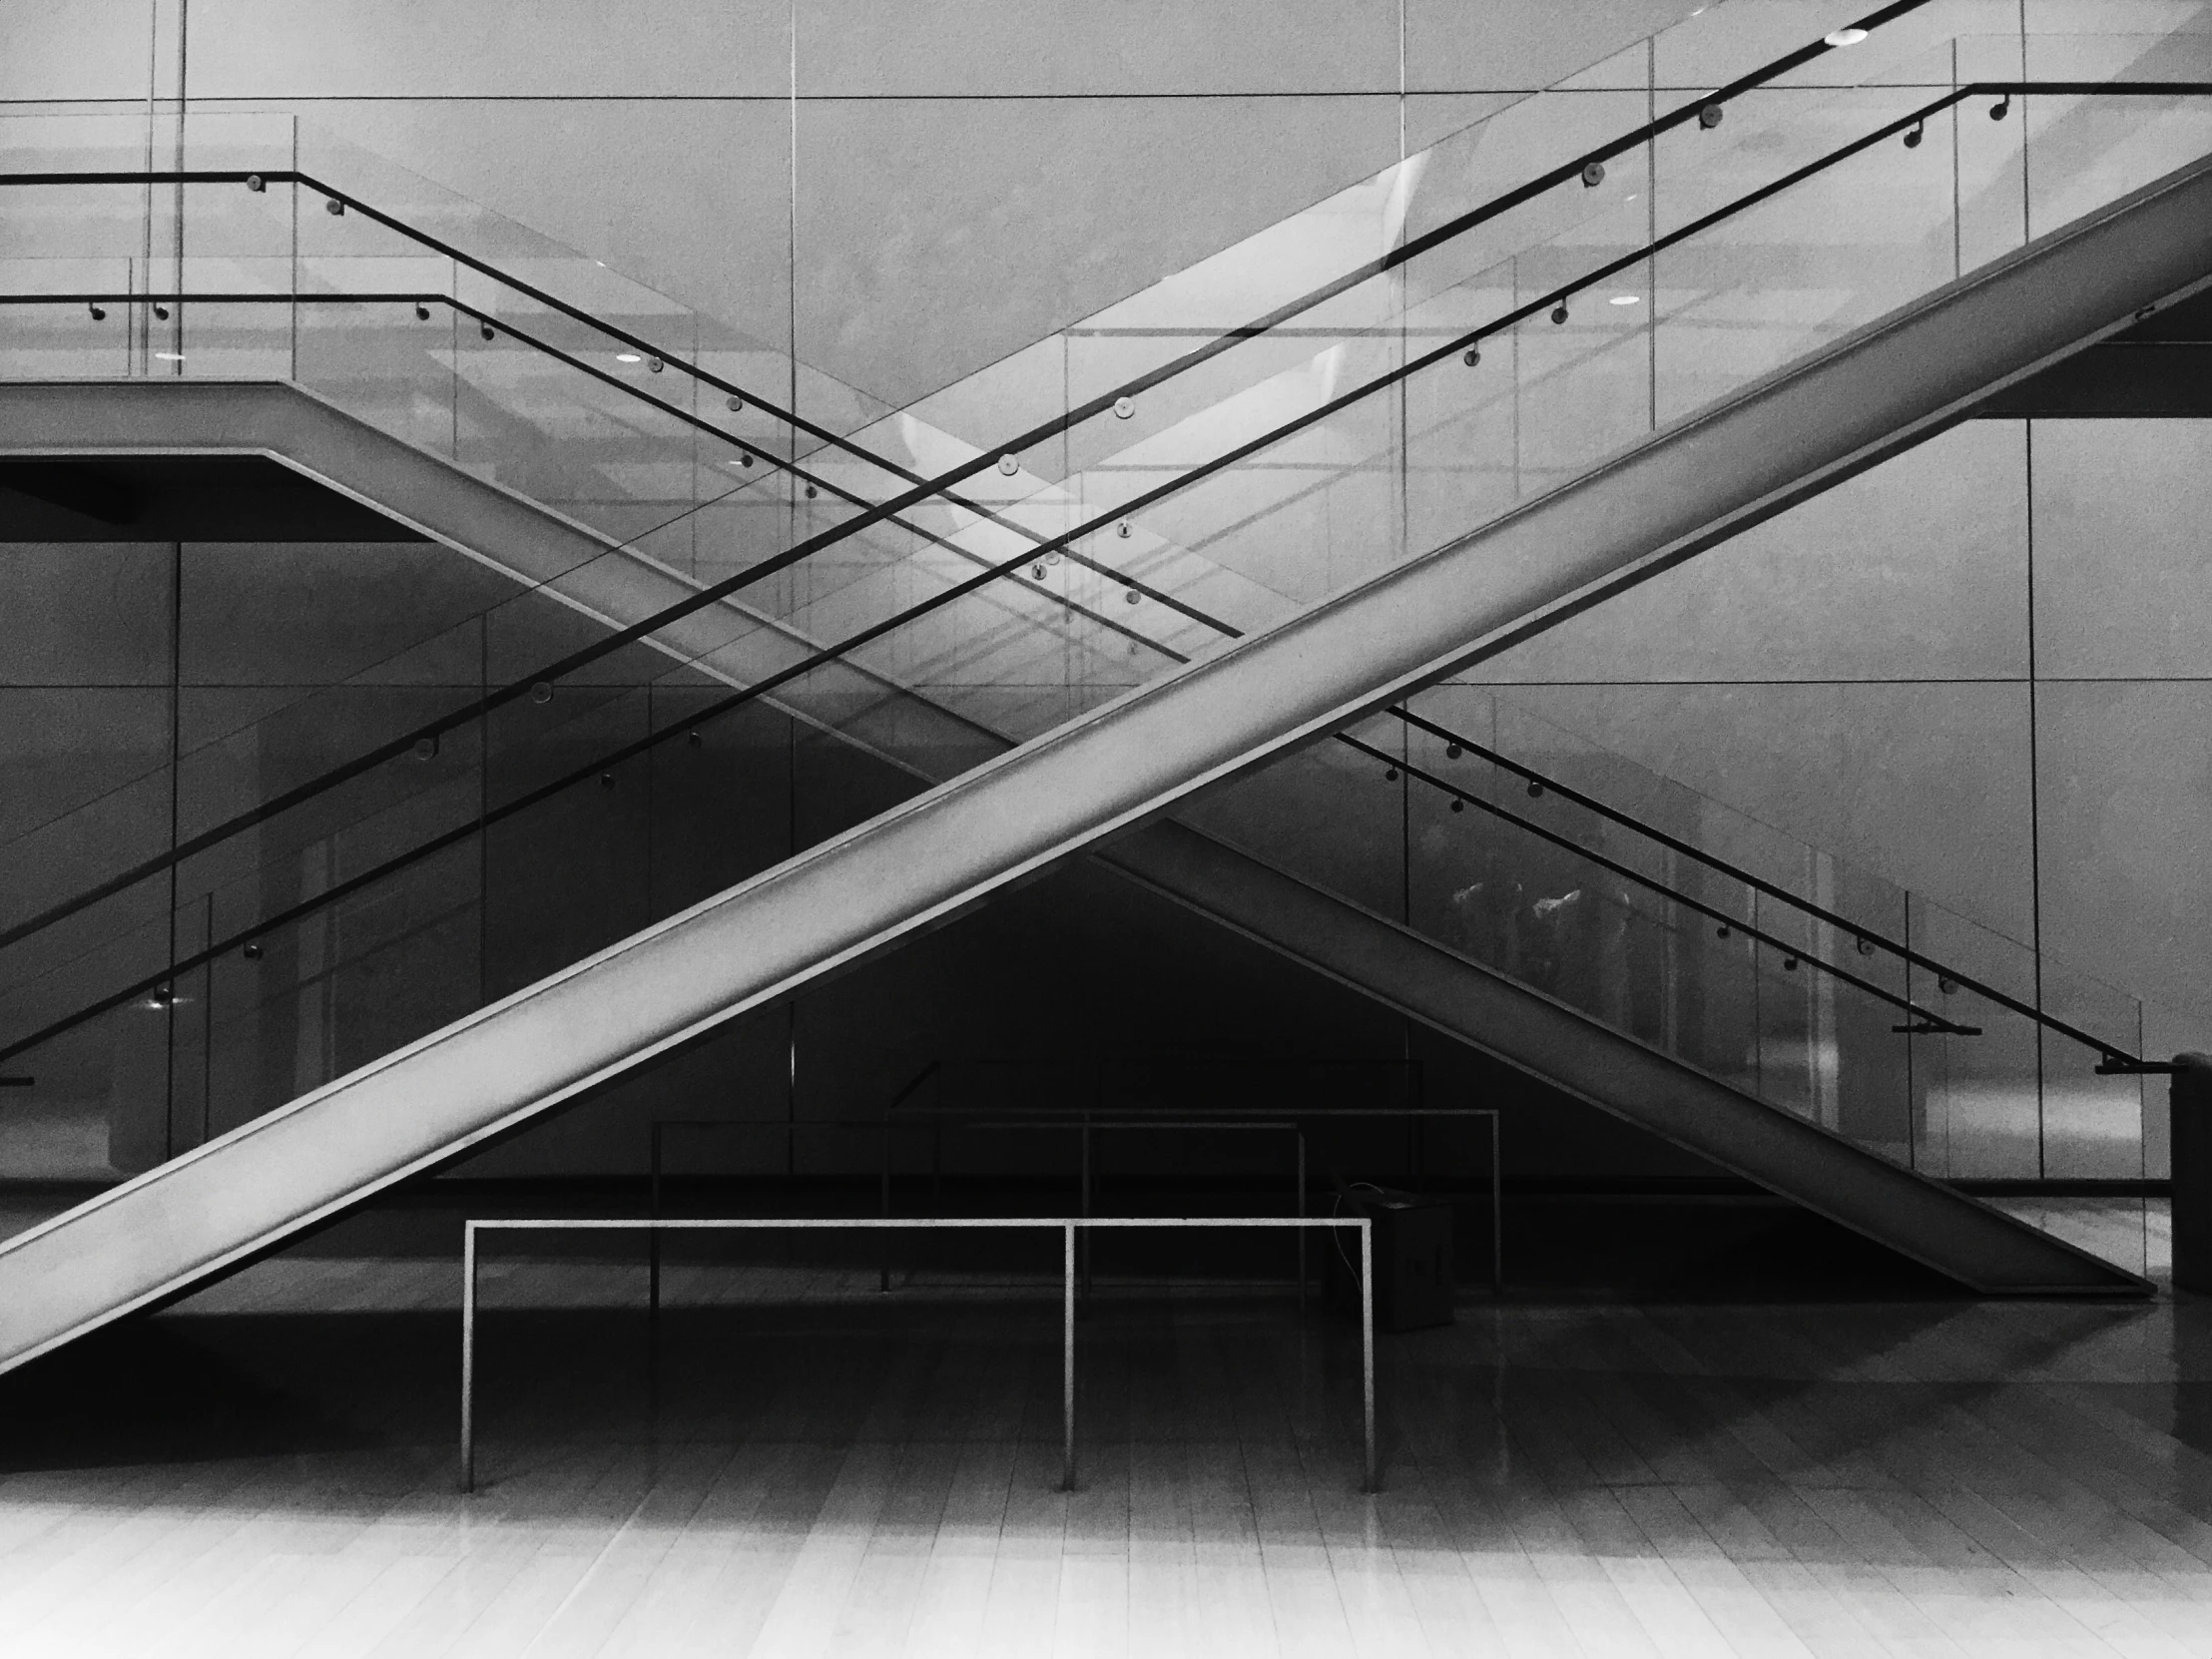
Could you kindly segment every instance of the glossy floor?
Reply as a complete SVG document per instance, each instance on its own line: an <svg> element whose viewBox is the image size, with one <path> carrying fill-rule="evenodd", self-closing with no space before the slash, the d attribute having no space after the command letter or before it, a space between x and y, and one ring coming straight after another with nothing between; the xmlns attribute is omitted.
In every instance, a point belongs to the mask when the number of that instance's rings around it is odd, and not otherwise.
<svg viewBox="0 0 2212 1659"><path fill-rule="evenodd" d="M1455 1326L1382 1341L1385 1491L1358 1491L1357 1347L1348 1323L1258 1292L1164 1284L1102 1291L1084 1325L1080 1489L1058 1492L1058 1325L1051 1285L939 1279L878 1297L868 1271L781 1264L680 1266L658 1341L647 1342L635 1265L509 1261L490 1273L483 1356L483 1490L454 1488L455 1279L451 1263L319 1259L270 1264L216 1292L0 1382L0 1652L29 1655L1321 1654L2202 1655L2212 1652L2212 1303L1973 1305L1922 1294L1816 1303L1533 1301L1465 1305Z"/></svg>

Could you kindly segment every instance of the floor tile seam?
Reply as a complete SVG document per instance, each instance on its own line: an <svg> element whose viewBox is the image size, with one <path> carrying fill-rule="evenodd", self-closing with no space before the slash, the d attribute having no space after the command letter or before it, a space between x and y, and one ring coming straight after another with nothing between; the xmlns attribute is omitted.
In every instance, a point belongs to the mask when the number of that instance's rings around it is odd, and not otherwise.
<svg viewBox="0 0 2212 1659"><path fill-rule="evenodd" d="M2118 1593L2091 1574L2073 1574L2093 1582L2097 1594L2089 1597L2070 1596L2062 1590L2045 1589L2045 1598L2072 1616L2101 1640L2111 1642L2117 1629L2131 1642L2149 1641L2162 1651L2170 1648L2172 1659L2198 1659L2181 1641L2176 1631L2163 1629L2158 1618L2146 1610L2143 1599ZM2203 1625L2202 1617L2192 1617L2179 1630L2189 1636L2201 1636ZM2201 1603L2178 1598L2168 1605L2201 1607ZM2100 1619L2090 1616L2100 1611L2112 1616ZM2163 1605L2152 1601L2151 1607Z"/></svg>
<svg viewBox="0 0 2212 1659"><path fill-rule="evenodd" d="M1465 1501L1450 1484L1434 1488L1422 1474L1420 1488L1427 1496L1446 1542L1446 1554L1453 1560L1493 1628L1507 1634L1517 1621L1509 1621L1501 1614L1495 1598L1511 1593L1535 1602L1558 1632L1580 1647L1579 1640L1572 1636L1554 1590L1537 1571L1522 1542L1500 1518L1497 1526L1509 1548L1472 1548ZM1504 1562L1509 1559L1519 1570L1508 1575L1478 1570L1477 1562Z"/></svg>
<svg viewBox="0 0 2212 1659"><path fill-rule="evenodd" d="M685 1649L693 1646L693 1636L709 1619L731 1620L727 1601L718 1601L711 1591L734 1579L741 1592L737 1602L752 1626L752 1640L758 1640L791 1590L801 1559L815 1539L821 1515L848 1461L842 1457L822 1483L821 1497L782 1530L753 1528L737 1546L718 1548L705 1579L690 1598L698 1606L677 1609L681 1624L673 1639ZM774 1465L787 1474L794 1462L805 1460L791 1450ZM769 1493L765 1483L750 1511L758 1516ZM718 1651L727 1650L731 1630L724 1628L713 1645Z"/></svg>
<svg viewBox="0 0 2212 1659"><path fill-rule="evenodd" d="M1978 1659L1955 1643L1939 1622L1915 1598L1873 1563L1807 1563L1808 1570L1829 1587L1887 1649L1895 1649L1902 1640L1910 1640L1912 1651L1936 1659ZM1899 1623L1898 1613L1914 1629L1910 1638L1902 1638L1885 1628ZM1893 1616L1882 1617L1886 1604Z"/></svg>
<svg viewBox="0 0 2212 1659"><path fill-rule="evenodd" d="M344 1625L350 1630L357 1626L359 1615L355 1610L387 1580L397 1580L403 1584L411 1577L420 1578L412 1594L388 1609L382 1628L371 1635L364 1629L350 1644L356 1652L366 1651L359 1646L363 1639L380 1646L391 1629L406 1621L445 1574L451 1564L416 1556L397 1556L384 1563L367 1584L340 1606L332 1609L320 1625L302 1635L299 1646L302 1652L311 1652L327 1633Z"/></svg>
<svg viewBox="0 0 2212 1659"><path fill-rule="evenodd" d="M486 1575L497 1575L494 1597L527 1569L541 1541L496 1524L485 1528L468 1528L464 1531L486 1533L480 1546L455 1550L447 1560L445 1572L438 1574L411 1606L406 1617L394 1625L364 1659L376 1659L389 1651L398 1659L434 1659L434 1654L449 1651L463 1632L450 1630L444 1643L434 1650L424 1647L419 1637L403 1649L393 1649L391 1643L428 1608L436 1616L435 1602L458 1603L455 1612L466 1611L466 1597ZM578 1453L555 1461L551 1466L559 1470L550 1490L536 1503L530 1518L546 1513L560 1514L562 1494L580 1495L596 1482L609 1458ZM462 1630L477 1623L484 1609L480 1606L468 1616ZM511 1490L501 1516L512 1515L516 1507Z"/></svg>
<svg viewBox="0 0 2212 1659"><path fill-rule="evenodd" d="M84 1548L76 1548L46 1564L37 1574L0 1600L0 1616L8 1616L10 1601L19 1605L24 1594L56 1570L107 1574L101 1562L115 1544L116 1534L140 1520L150 1520L153 1537L133 1540L127 1546L131 1553L126 1567L139 1559L150 1543L159 1547L165 1540L185 1541L208 1513L218 1512L212 1503L183 1512L167 1509L157 1518L150 1518L144 1510L118 1514L113 1525L99 1533L89 1559ZM235 1469L236 1478L218 1487L218 1496L227 1496L250 1485L257 1471L250 1468ZM23 1630L35 1630L38 1623L53 1615L51 1608L30 1626L16 1626ZM189 1475L177 1484L188 1488L198 1483ZM113 1584L105 1575L99 1580L104 1584ZM64 1596L77 1593L65 1589ZM47 1584L49 1594L55 1586Z"/></svg>
<svg viewBox="0 0 2212 1659"><path fill-rule="evenodd" d="M224 1562L213 1583L198 1578L189 1582L186 1606L164 1605L159 1592L175 1581L177 1573L159 1583L153 1596L105 1596L93 1616L97 1622L87 1629L80 1619L72 1639L81 1642L116 1642L120 1651L148 1649L149 1624L159 1622L165 1644L207 1614L210 1604L266 1568L267 1564L250 1556ZM40 1630L36 1624L23 1634L36 1636Z"/></svg>
<svg viewBox="0 0 2212 1659"><path fill-rule="evenodd" d="M1734 1436L1731 1424L1682 1424L1688 1412L1667 1412L1661 1399L1671 1393L1686 1403L1690 1397L1671 1378L1642 1379L1636 1387L1617 1377L1593 1382L1584 1387L1592 1409L1611 1423L1615 1431L1655 1476L1655 1480L1635 1484L1671 1486L1680 1479L1663 1465L1677 1457L1689 1458L1696 1467L1711 1469L1714 1457L1704 1449L1708 1442L1736 1446L1745 1460L1761 1468L1769 1467L1746 1443ZM1626 1420L1630 1412L1643 1421L1633 1424ZM1662 1443L1670 1432L1675 1444Z"/></svg>
<svg viewBox="0 0 2212 1659"><path fill-rule="evenodd" d="M2027 1564L1984 1543L1982 1547L2014 1567L2025 1576L2040 1576L2056 1570L2071 1571L2097 1581L2108 1568L2085 1555L2080 1545L2086 1540L2078 1527L2067 1527L2075 1536L2061 1536L2035 1526L1982 1493L1969 1490L1953 1490L1947 1500L1975 1506L2003 1526L2016 1530L2047 1557ZM2162 1571L2132 1554L2124 1558L2127 1565L2139 1573L2164 1579Z"/></svg>
<svg viewBox="0 0 2212 1659"><path fill-rule="evenodd" d="M2035 1594L2026 1598L2014 1597L2008 1590L1994 1591L1994 1584L1977 1584L1972 1581L1980 1577L2004 1584L2020 1581L2018 1574L2008 1571L1949 1568L1940 1563L1914 1564L1874 1558L1865 1565L1921 1613L1935 1629L1949 1637L1955 1626L1931 1599L1960 1601L1982 1611L1985 1620L1991 1608L2001 1615L2047 1599ZM2083 1640L2099 1640L2084 1629Z"/></svg>
<svg viewBox="0 0 2212 1659"><path fill-rule="evenodd" d="M1522 1506L1500 1519L1514 1538L1534 1577L1543 1584L1569 1630L1582 1639L1576 1627L1575 1611L1604 1598L1592 1597L1589 1584L1562 1583L1563 1561L1570 1553L1591 1564L1606 1581L1613 1611L1640 1631L1642 1627L1603 1569L1601 1549L1592 1545L1584 1529L1577 1525L1539 1472L1538 1481L1552 1516L1550 1528L1574 1542L1572 1550L1554 1546L1549 1540L1533 1542L1523 1520L1528 1511Z"/></svg>
<svg viewBox="0 0 2212 1659"><path fill-rule="evenodd" d="M1647 1597L1631 1591L1656 1589L1659 1600L1677 1603L1677 1616L1688 1610L1711 1639L1700 1638L1696 1647L1738 1659L1771 1659L1774 1650L1767 1646L1747 1648L1727 1631L1704 1600L1661 1558L1623 1560L1612 1556L1599 1557L1599 1566L1610 1579L1656 1651L1662 1654L1681 1652L1688 1632L1657 1618L1662 1608L1647 1604ZM1635 1585L1624 1567L1665 1568L1666 1581L1656 1585Z"/></svg>
<svg viewBox="0 0 2212 1659"><path fill-rule="evenodd" d="M1990 1425L2022 1462L2048 1471L2049 1492L2026 1488L2063 1518L2062 1498L2109 1515L2116 1511L2151 1535L2172 1543L2141 1517L2140 1508L2165 1502L2157 1491L2112 1463L2091 1465L2117 1489L2103 1492L2066 1465L2077 1460L2070 1456L2063 1462L2053 1460L2048 1451L2049 1437L2042 1435L2024 1437L2004 1434L2002 1429ZM2212 1556L2202 1556L2174 1544L2176 1548L2212 1569ZM1986 1408L1986 1402L1974 1412L1979 1417ZM2146 1570L2161 1571L2147 1563L2141 1563ZM2061 1546L2070 1552L2073 1544L2064 1541ZM2080 1523L2068 1520L2069 1529Z"/></svg>
<svg viewBox="0 0 2212 1659"><path fill-rule="evenodd" d="M2190 1466L2198 1476L2212 1482L2212 1452L2191 1445L2162 1428L2153 1416L2142 1413L2127 1402L2130 1395L2143 1389L2124 1384L2085 1384L2066 1382L2039 1383L2046 1397L2064 1397L2070 1409L2125 1445L2131 1436L2155 1435L2169 1443L2177 1462ZM2153 1383L2150 1388L2175 1386Z"/></svg>
<svg viewBox="0 0 2212 1659"><path fill-rule="evenodd" d="M1994 1550L1975 1533L1964 1526L1952 1511L1949 1501L1951 1495L1937 1482L1935 1496L1916 1492L1911 1495L1951 1527L1972 1547L1988 1558L1988 1564L1955 1565L1936 1562L1926 1570L1954 1581L1971 1577L1992 1579L2004 1587L1998 1599L2024 1607L2032 1602L2049 1603L2038 1587L2038 1569L2027 1568ZM2094 1635L2083 1622L2068 1613L2067 1618L2086 1635Z"/></svg>
<svg viewBox="0 0 2212 1659"><path fill-rule="evenodd" d="M1782 1608L1783 1621L1792 1640L1816 1659L1830 1659L1834 1655L1862 1655L1869 1659L1887 1659L1898 1650L1873 1632L1832 1590L1807 1574L1805 1584L1790 1587L1790 1593L1804 1599L1792 1602ZM1779 1589L1764 1591L1772 1599L1783 1592Z"/></svg>
<svg viewBox="0 0 2212 1659"><path fill-rule="evenodd" d="M1826 1450L1816 1450L1814 1437L1803 1431L1808 1427L1819 1430L1821 1438L1838 1441L1845 1430L1824 1418L1819 1402L1809 1397L1818 1391L1846 1392L1855 1384L1814 1380L1785 1385L1785 1391L1764 1398L1746 1401L1740 1416L1749 1416L1799 1452L1806 1462L1804 1472L1775 1471L1786 1484L1810 1488L1869 1489L1869 1482L1847 1477L1853 1464L1865 1460L1867 1450L1858 1440ZM1772 1461L1752 1446L1753 1454L1772 1468ZM1863 1431L1856 1425L1847 1432L1857 1435Z"/></svg>
<svg viewBox="0 0 2212 1659"><path fill-rule="evenodd" d="M2032 1443L2022 1442L2031 1460L2050 1469L2056 1487L2107 1508L2116 1508L2147 1527L2157 1530L2144 1511L2182 1512L2154 1485L2148 1484L2116 1462L2087 1459L2084 1466L2112 1486L2104 1491L2063 1463L2052 1461L2047 1450L2049 1436L2035 1435ZM2124 1436L2077 1400L2068 1400L2048 1385L2037 1385L2027 1397L2048 1400L2064 1415L2077 1416L2097 1435L2128 1445ZM2130 1417L2130 1424L2139 1434L2164 1439L2179 1454L2186 1449L2149 1421ZM2184 1553L2212 1564L2212 1557L2175 1543ZM2068 1463L2078 1460L2069 1454Z"/></svg>
<svg viewBox="0 0 2212 1659"><path fill-rule="evenodd" d="M712 1584L733 1570L732 1562L748 1558L741 1541L752 1518L759 1513L773 1485L796 1458L793 1448L748 1444L736 1447L730 1460L703 1497L701 1507L675 1537L648 1577L638 1600L651 1608L650 1624L674 1625L677 1634L687 1633L710 1609ZM749 1492L739 1514L705 1523L721 1532L711 1538L698 1536L702 1516L742 1463L748 1450L764 1451L759 1470L746 1463ZM603 1647L635 1646L637 1638L620 1629L610 1633ZM679 1575L682 1585L654 1591L654 1581L672 1573Z"/></svg>
<svg viewBox="0 0 2212 1659"><path fill-rule="evenodd" d="M1538 1438L1518 1431L1516 1415L1557 1444L1573 1448L1578 1453L1587 1440L1579 1429L1593 1419L1604 1423L1608 1431L1642 1467L1636 1484L1659 1483L1657 1474L1582 1389L1555 1388L1532 1398L1517 1414L1509 1401L1498 1428L1508 1444L1519 1443L1524 1449L1524 1459L1556 1500L1562 1491L1602 1488L1612 1483L1589 1456L1581 1455L1581 1466L1591 1478L1563 1485L1558 1477L1572 1463L1543 1453Z"/></svg>
<svg viewBox="0 0 2212 1659"><path fill-rule="evenodd" d="M1823 1491L1808 1495L1808 1506L1830 1523L1841 1542L1854 1551L1860 1562L1895 1582L1894 1569L1928 1569L1939 1572L1948 1570L1942 1561L1930 1558L1912 1538L1904 1533L1881 1507L1865 1500L1860 1494ZM1849 1532L1830 1511L1844 1510L1841 1520L1853 1523ZM1813 1505L1809 1496L1819 1496L1824 1504Z"/></svg>
<svg viewBox="0 0 2212 1659"><path fill-rule="evenodd" d="M1809 1588L1829 1603L1831 1621L1840 1621L1867 1644L1874 1645L1880 1641L1875 1632L1850 1605L1819 1579L1812 1568L1782 1547L1784 1552L1778 1557L1748 1561L1729 1560L1726 1564L1740 1576L1747 1587L1763 1598L1774 1613L1803 1645L1814 1647L1802 1625L1808 1613L1805 1600ZM1802 1580L1786 1598L1760 1580L1793 1574Z"/></svg>
<svg viewBox="0 0 2212 1659"><path fill-rule="evenodd" d="M553 1609L545 1615L541 1629L521 1650L520 1659L530 1659L555 1633L568 1609L587 1593L611 1561L618 1561L625 1543L638 1532L640 1519L661 1494L656 1466L628 1514L610 1530ZM642 1573L632 1569L629 1575L636 1579L624 1604L624 1611L641 1593L652 1566L664 1557L682 1529L681 1525L659 1536L659 1547L650 1550ZM711 1479L695 1493L684 1518L687 1522L704 1501Z"/></svg>
<svg viewBox="0 0 2212 1659"><path fill-rule="evenodd" d="M1350 1636L1357 1634L1336 1567L1338 1558L1330 1544L1319 1506L1314 1499L1314 1483L1304 1449L1294 1442L1264 1449L1267 1455L1289 1466L1301 1476L1292 1486L1298 1497L1289 1505L1287 1519L1294 1520L1300 1511L1308 1522L1308 1540L1294 1542L1265 1517L1283 1506L1263 1502L1252 1479L1252 1446L1241 1447L1248 1483L1249 1507L1253 1517L1263 1575L1272 1579L1274 1565L1293 1549L1318 1551L1331 1567L1327 1577L1330 1605Z"/></svg>
<svg viewBox="0 0 2212 1659"><path fill-rule="evenodd" d="M319 1623L301 1635L301 1645L305 1646L319 1639L324 1632L337 1626L361 1599L382 1579L400 1569L412 1566L426 1568L434 1564L440 1569L435 1576L427 1580L405 1611L411 1611L455 1565L450 1553L431 1554L396 1548L378 1558L369 1556L374 1569L369 1578L352 1596L343 1599L327 1610ZM416 1494L401 1494L394 1504L395 1509Z"/></svg>
<svg viewBox="0 0 2212 1659"><path fill-rule="evenodd" d="M245 1564L245 1569L209 1595L208 1600L188 1618L166 1627L160 1644L164 1654L183 1659L198 1653L232 1653L241 1645L240 1632L248 1629L260 1635L281 1627L287 1612L295 1624L326 1624L327 1612L314 1606L312 1598L323 1592L323 1585L303 1582L285 1558L266 1556ZM344 1580L357 1589L378 1573L381 1564L365 1559L350 1563ZM288 1591L242 1606L232 1604L263 1589L263 1582L271 1577L289 1585ZM137 1643L139 1651L150 1651L150 1643Z"/></svg>
<svg viewBox="0 0 2212 1659"><path fill-rule="evenodd" d="M854 1586L868 1579L871 1560L879 1567L887 1562L899 1569L897 1576L911 1580L902 1615L897 1619L899 1646L906 1644L918 1609L920 1588L925 1580L957 1476L960 1458L955 1455L943 1458L943 1480L937 1488L935 1515L929 1526L929 1548L918 1550L904 1547L887 1556L877 1549L882 1517L871 1530L854 1569ZM895 1487L903 1474L917 1459L909 1455L900 1458L898 1468L886 1481L886 1490ZM840 1646L850 1640L846 1619L840 1616L831 1641ZM845 1599L847 1609L851 1605L852 1591L848 1586Z"/></svg>
<svg viewBox="0 0 2212 1659"><path fill-rule="evenodd" d="M1835 1476L1829 1459L1805 1445L1787 1423L1778 1421L1768 1399L1750 1397L1749 1391L1721 1378L1683 1379L1685 1398L1714 1408L1710 1414L1723 1423L1726 1436L1772 1482L1785 1487L1806 1483L1809 1476ZM1779 1462L1772 1450L1761 1446L1760 1441L1778 1442L1790 1452L1795 1462Z"/></svg>

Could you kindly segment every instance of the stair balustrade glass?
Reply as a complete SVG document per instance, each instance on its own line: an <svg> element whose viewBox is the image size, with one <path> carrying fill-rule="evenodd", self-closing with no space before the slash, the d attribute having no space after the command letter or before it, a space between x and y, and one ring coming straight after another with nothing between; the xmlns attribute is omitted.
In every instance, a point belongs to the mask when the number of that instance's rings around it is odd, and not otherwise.
<svg viewBox="0 0 2212 1659"><path fill-rule="evenodd" d="M2139 1274L2148 1259L2146 1117L2145 1077L2098 1073L2108 1057L2139 1054L2143 1016L2136 1000L1950 911L1581 741L1480 688L1450 686L1302 753L1187 809L1185 821L1771 1104L1935 1178L1986 1185L1993 1201Z"/></svg>

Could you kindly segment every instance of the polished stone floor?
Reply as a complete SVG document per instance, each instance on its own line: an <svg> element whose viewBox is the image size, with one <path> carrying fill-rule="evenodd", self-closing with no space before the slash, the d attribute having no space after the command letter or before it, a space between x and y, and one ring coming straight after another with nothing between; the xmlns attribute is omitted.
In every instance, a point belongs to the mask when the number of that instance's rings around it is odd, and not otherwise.
<svg viewBox="0 0 2212 1659"><path fill-rule="evenodd" d="M451 1259L284 1259L0 1382L0 1653L43 1655L2212 1655L2212 1303L1973 1305L1907 1274L1780 1303L1730 1290L1628 1299L1557 1287L1465 1302L1455 1326L1382 1339L1382 1492L1359 1491L1358 1343L1349 1322L1255 1285L1104 1282L1083 1323L1079 1489L1060 1492L1057 1287L1045 1279L924 1272L885 1298L862 1266L794 1260L673 1262L669 1313L649 1340L637 1264L508 1256L486 1267L480 1491L456 1490L457 1280Z"/></svg>

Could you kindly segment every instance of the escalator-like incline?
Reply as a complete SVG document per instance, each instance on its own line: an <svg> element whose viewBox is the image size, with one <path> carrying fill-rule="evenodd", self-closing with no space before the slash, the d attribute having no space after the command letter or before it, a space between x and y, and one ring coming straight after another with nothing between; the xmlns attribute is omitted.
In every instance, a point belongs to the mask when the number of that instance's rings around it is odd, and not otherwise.
<svg viewBox="0 0 2212 1659"><path fill-rule="evenodd" d="M432 1166L703 1030L898 939L1047 864L1161 813L1205 786L1256 766L1648 575L1958 417L1993 392L2201 283L2212 270L2212 163L2200 163L2086 217L1673 426L1479 530L1092 712L905 805L124 1185L0 1247L0 1366L13 1365L134 1308L179 1291L393 1182Z"/></svg>

